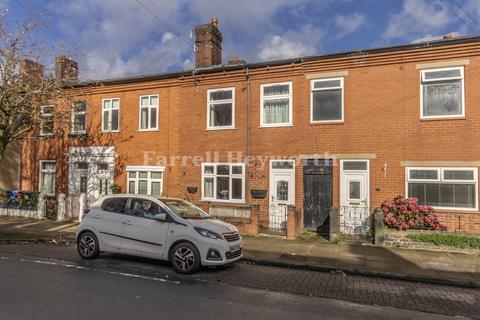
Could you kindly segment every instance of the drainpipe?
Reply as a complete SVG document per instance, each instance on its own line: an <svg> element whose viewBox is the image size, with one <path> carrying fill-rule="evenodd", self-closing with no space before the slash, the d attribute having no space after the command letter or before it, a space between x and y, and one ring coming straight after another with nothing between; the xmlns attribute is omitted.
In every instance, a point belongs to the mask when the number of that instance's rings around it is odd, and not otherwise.
<svg viewBox="0 0 480 320"><path fill-rule="evenodd" d="M245 159L249 158L250 152L250 80L249 69L248 67L244 70L246 70L246 152ZM249 168L246 164L245 169L246 167L245 178L245 198L246 200L248 196L249 184Z"/></svg>

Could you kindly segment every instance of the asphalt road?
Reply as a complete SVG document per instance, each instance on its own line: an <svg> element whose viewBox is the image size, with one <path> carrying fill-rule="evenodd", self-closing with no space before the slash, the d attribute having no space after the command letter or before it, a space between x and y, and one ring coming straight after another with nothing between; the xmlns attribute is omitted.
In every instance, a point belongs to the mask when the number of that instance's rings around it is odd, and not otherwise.
<svg viewBox="0 0 480 320"><path fill-rule="evenodd" d="M30 246L28 251L25 246L1 246L0 251L0 319L221 319L406 319L449 319L449 317L416 311L374 305L360 304L347 301L250 288L213 281L211 277L193 276L175 276L166 265L115 257L108 257L91 262L71 261L67 259L72 253L72 248L38 246L37 254L28 254L34 247ZM208 272L210 274L235 272L235 268ZM58 259L49 258L48 251L57 253ZM158 272L145 272L143 266L147 269L156 268Z"/></svg>

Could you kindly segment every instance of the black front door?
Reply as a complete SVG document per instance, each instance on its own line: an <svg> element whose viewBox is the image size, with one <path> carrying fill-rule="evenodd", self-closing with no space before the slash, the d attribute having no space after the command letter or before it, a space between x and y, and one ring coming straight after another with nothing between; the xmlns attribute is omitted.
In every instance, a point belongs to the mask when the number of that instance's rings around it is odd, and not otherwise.
<svg viewBox="0 0 480 320"><path fill-rule="evenodd" d="M329 214L332 203L332 160L329 159L325 160L316 159L314 160L305 160L303 164L304 177L304 225L305 229L323 234L329 234Z"/></svg>

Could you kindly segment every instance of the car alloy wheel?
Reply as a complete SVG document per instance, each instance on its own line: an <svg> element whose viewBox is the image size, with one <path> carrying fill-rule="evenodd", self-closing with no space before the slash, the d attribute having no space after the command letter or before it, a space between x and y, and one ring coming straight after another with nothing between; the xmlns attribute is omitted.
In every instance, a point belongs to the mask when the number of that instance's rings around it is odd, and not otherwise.
<svg viewBox="0 0 480 320"><path fill-rule="evenodd" d="M78 251L81 257L87 259L92 259L98 256L99 250L98 246L98 242L94 234L90 233L91 232L86 232L80 236L77 246Z"/></svg>
<svg viewBox="0 0 480 320"><path fill-rule="evenodd" d="M174 268L177 272L184 273L186 274L195 272L199 268L200 264L198 251L192 244L188 243L182 243L174 247L171 259L172 264Z"/></svg>

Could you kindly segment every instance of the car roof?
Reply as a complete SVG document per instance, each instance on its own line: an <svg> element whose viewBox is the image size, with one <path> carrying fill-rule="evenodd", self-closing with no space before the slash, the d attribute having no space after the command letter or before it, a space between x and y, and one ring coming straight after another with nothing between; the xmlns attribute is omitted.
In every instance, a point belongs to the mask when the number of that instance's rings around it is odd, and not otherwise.
<svg viewBox="0 0 480 320"><path fill-rule="evenodd" d="M168 200L183 201L187 201L180 198L171 197L157 196L146 195L138 194L134 194L120 193L118 194L113 194L104 196L100 199L98 200L104 201L102 200L113 198L133 197L137 198L146 199L150 200L155 199L162 201Z"/></svg>

